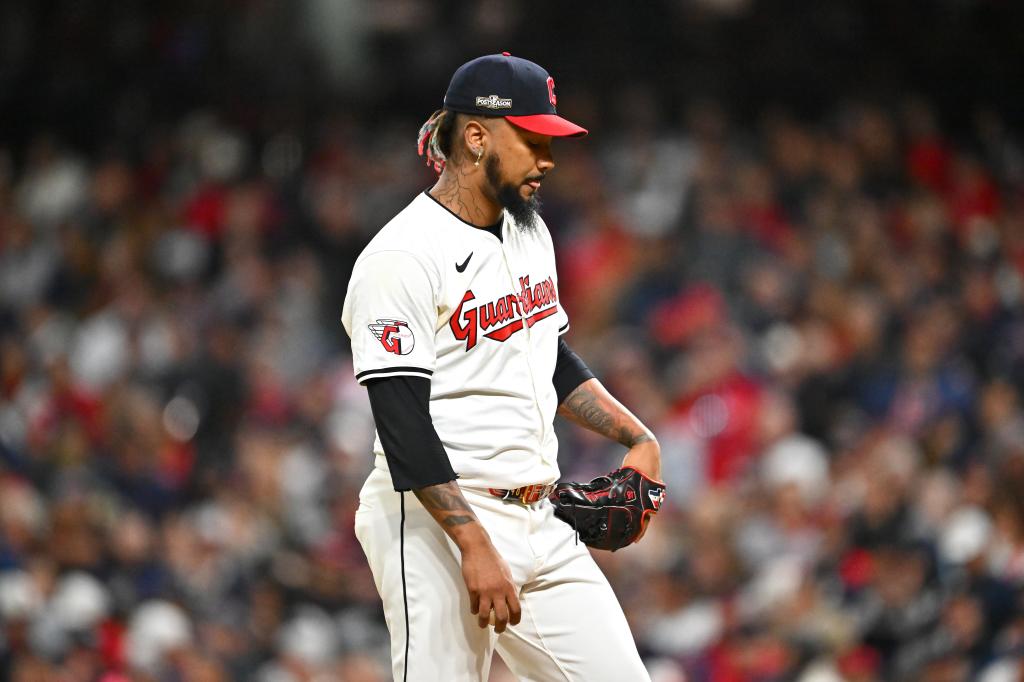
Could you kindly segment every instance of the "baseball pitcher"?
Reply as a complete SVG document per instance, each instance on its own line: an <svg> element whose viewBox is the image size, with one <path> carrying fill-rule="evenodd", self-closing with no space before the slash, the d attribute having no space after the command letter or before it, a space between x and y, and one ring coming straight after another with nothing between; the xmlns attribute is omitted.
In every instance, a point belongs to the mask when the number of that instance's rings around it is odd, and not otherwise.
<svg viewBox="0 0 1024 682"><path fill-rule="evenodd" d="M428 682L485 681L494 649L521 681L648 681L620 604L586 548L616 550L639 539L664 500L659 447L650 430L609 394L562 338L570 323L560 300L552 241L538 210L537 192L553 167L552 138L585 136L588 131L557 115L555 81L535 63L505 53L473 59L455 71L440 109L422 126L418 152L438 171L440 178L380 230L356 261L344 304L343 324L351 339L356 379L367 388L376 424L375 466L361 491L355 531L368 559L390 628L394 680ZM587 483L557 483L559 475L553 420L556 413L627 447L622 468Z"/></svg>

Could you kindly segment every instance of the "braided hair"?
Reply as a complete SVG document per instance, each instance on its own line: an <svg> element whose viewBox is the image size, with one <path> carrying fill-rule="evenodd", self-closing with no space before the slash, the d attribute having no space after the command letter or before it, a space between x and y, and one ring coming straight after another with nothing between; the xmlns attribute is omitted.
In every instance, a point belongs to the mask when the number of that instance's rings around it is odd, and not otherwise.
<svg viewBox="0 0 1024 682"><path fill-rule="evenodd" d="M442 172L452 151L452 132L455 127L456 113L445 109L441 109L434 112L421 127L417 136L418 144L418 156L425 156L427 165L432 166L438 174Z"/></svg>

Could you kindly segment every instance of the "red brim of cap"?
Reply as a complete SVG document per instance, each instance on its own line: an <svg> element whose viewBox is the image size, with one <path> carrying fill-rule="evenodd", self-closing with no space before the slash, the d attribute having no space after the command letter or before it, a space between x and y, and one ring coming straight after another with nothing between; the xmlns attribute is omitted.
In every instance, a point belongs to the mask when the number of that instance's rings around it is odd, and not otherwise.
<svg viewBox="0 0 1024 682"><path fill-rule="evenodd" d="M518 127L531 132L556 137L580 137L588 134L587 130L555 114L536 114L538 115L504 116L508 121Z"/></svg>

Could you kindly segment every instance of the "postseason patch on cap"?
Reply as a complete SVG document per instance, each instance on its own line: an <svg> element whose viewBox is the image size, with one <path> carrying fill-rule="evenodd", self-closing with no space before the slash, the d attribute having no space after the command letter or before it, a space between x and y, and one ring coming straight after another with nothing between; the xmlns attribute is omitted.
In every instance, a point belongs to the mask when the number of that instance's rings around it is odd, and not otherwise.
<svg viewBox="0 0 1024 682"><path fill-rule="evenodd" d="M494 110L512 108L512 102L511 98L503 98L493 94L488 96L477 96L475 102L477 107L482 108L486 108Z"/></svg>

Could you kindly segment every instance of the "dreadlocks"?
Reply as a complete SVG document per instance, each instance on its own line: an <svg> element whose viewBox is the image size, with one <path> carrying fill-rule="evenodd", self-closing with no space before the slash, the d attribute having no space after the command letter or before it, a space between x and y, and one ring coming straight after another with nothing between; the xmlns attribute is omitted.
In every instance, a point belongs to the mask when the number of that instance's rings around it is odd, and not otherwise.
<svg viewBox="0 0 1024 682"><path fill-rule="evenodd" d="M426 157L426 162L428 166L432 165L435 171L440 174L444 168L452 150L451 137L457 114L445 109L441 109L434 112L421 127L417 136L418 144L418 155Z"/></svg>

